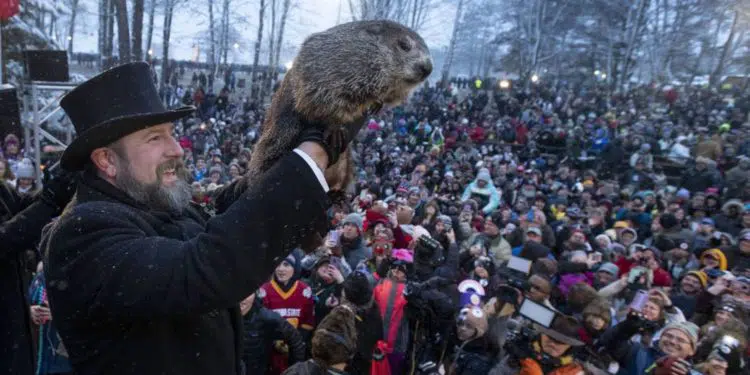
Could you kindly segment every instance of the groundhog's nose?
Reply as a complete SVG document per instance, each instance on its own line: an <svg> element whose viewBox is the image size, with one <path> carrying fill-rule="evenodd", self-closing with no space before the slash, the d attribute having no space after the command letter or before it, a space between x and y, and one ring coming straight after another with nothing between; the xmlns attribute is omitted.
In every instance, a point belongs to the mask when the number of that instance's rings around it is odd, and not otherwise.
<svg viewBox="0 0 750 375"><path fill-rule="evenodd" d="M426 60L416 64L415 70L420 74L422 80L426 79L431 73L433 68L432 61L429 57Z"/></svg>

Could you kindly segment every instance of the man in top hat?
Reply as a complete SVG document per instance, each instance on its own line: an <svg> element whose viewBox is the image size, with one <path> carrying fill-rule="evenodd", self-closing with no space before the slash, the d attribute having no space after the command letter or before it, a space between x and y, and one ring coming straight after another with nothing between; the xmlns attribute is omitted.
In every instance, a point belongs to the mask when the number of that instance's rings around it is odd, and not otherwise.
<svg viewBox="0 0 750 375"><path fill-rule="evenodd" d="M241 192L234 183L213 218L206 220L189 206L191 189L185 179L187 172L182 163L183 151L173 136L173 122L194 112L193 106L168 111L160 101L146 63L140 62L118 66L83 83L60 100L76 129L77 137L63 153L62 167L83 172L75 197L42 242L47 254L47 275L50 305L76 374L240 374L241 329L239 302L266 281L280 259L284 259L293 248L316 242L327 228L325 212L329 205L328 185L323 171L343 146L331 151L319 134L309 134L299 146ZM356 134L359 128L353 124L348 134Z"/></svg>

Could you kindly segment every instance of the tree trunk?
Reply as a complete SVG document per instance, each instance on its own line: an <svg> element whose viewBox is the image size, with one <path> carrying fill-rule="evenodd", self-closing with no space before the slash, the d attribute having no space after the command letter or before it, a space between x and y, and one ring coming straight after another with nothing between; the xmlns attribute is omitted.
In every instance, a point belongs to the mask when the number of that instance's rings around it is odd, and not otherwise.
<svg viewBox="0 0 750 375"><path fill-rule="evenodd" d="M717 84L720 77L723 73L728 59L731 58L729 51L731 51L735 36L737 32L737 27L739 16L739 12L735 11L733 20L730 32L724 45L722 46L720 56L718 60L715 68L712 72L709 78L709 85L714 86Z"/></svg>
<svg viewBox="0 0 750 375"><path fill-rule="evenodd" d="M442 76L441 80L444 85L447 85L451 68L453 61L456 44L457 35L460 28L460 24L461 16L463 10L464 0L459 0L456 11L456 16L455 14L453 29L448 51L443 67L442 72Z"/></svg>
<svg viewBox="0 0 750 375"><path fill-rule="evenodd" d="M213 0L208 0L209 18L209 33L210 43L208 63L209 63L209 71L215 72L216 62L216 50L215 29L215 25L213 7Z"/></svg>
<svg viewBox="0 0 750 375"><path fill-rule="evenodd" d="M165 0L165 10L163 28L163 45L161 67L162 72L161 73L160 88L162 89L169 84L170 69L169 68L169 48L171 32L171 25L174 6L174 0Z"/></svg>
<svg viewBox="0 0 750 375"><path fill-rule="evenodd" d="M72 0L71 5L71 15L70 24L68 32L68 49L69 59L72 60L73 54L73 40L75 32L75 26L78 7L79 0Z"/></svg>
<svg viewBox="0 0 750 375"><path fill-rule="evenodd" d="M98 66L99 70L103 70L104 66L103 59L105 55L106 23L107 25L106 18L107 0L99 0L98 5L98 11L99 15L98 22L98 39L99 61Z"/></svg>
<svg viewBox="0 0 750 375"><path fill-rule="evenodd" d="M119 58L120 64L125 63L130 61L130 35L128 21L128 17L126 0L115 0L115 3L117 15L118 39Z"/></svg>
<svg viewBox="0 0 750 375"><path fill-rule="evenodd" d="M156 0L151 0L150 4L149 13L149 17L148 30L146 46L145 50L149 60L152 58L152 54L148 53L151 51L154 26L154 22L156 7Z"/></svg>
<svg viewBox="0 0 750 375"><path fill-rule="evenodd" d="M279 66L280 60L280 54L282 47L283 36L286 22L291 4L291 0L284 0L282 8L282 13L279 27L278 32L278 37L276 43L276 49L274 59L274 66Z"/></svg>
<svg viewBox="0 0 750 375"><path fill-rule="evenodd" d="M269 47L268 66L266 72L266 78L263 86L264 88L264 93L261 98L265 98L266 95L270 95L271 87L271 77L275 72L276 70L273 66L274 50L276 19L276 0L271 0L271 24L269 40Z"/></svg>
<svg viewBox="0 0 750 375"><path fill-rule="evenodd" d="M135 61L139 61L143 60L143 52L142 35L143 27L144 5L144 0L134 0L133 5L132 35L132 59Z"/></svg>
<svg viewBox="0 0 750 375"><path fill-rule="evenodd" d="M223 61L225 68L228 66L228 62L229 40L229 16L230 0L224 0L223 13Z"/></svg>
<svg viewBox="0 0 750 375"><path fill-rule="evenodd" d="M113 60L112 62L114 47L114 25L115 7L114 0L107 0L107 15L106 13L107 21L107 36L105 41L106 45L106 55L108 59L107 68L113 67Z"/></svg>
<svg viewBox="0 0 750 375"><path fill-rule="evenodd" d="M259 97L261 91L255 80L256 78L256 73L258 66L263 35L264 16L265 4L266 6L265 0L260 0L259 13L259 23L258 27L257 36L254 46L254 53L253 64L250 83L252 89L258 89L250 92L253 93L253 98Z"/></svg>

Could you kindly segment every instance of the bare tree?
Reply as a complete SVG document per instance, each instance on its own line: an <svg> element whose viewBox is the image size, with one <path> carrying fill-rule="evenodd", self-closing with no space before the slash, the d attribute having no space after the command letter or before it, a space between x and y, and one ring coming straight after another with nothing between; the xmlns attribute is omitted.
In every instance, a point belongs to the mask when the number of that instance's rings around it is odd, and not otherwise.
<svg viewBox="0 0 750 375"><path fill-rule="evenodd" d="M443 66L441 79L444 85L448 82L449 76L456 46L456 41L458 33L460 29L460 23L464 4L464 0L459 0L457 5L452 34L447 54Z"/></svg>
<svg viewBox="0 0 750 375"><path fill-rule="evenodd" d="M735 10L732 16L732 23L726 40L720 48L720 52L715 66L710 75L709 84L713 86L717 84L721 76L724 72L725 67L728 65L728 61L731 57L736 37L737 39L738 27L738 22L740 18L740 13Z"/></svg>
<svg viewBox="0 0 750 375"><path fill-rule="evenodd" d="M222 13L222 56L223 64L226 65L228 64L228 57L230 33L230 23L229 14L230 4L230 0L224 0L223 4Z"/></svg>
<svg viewBox="0 0 750 375"><path fill-rule="evenodd" d="M271 5L271 10L270 15L271 19L271 23L269 39L269 46L268 67L266 73L265 81L263 85L263 93L260 98L265 98L265 96L271 92L271 88L272 77L276 71L275 67L273 66L274 52L276 25L276 0L271 0L270 7Z"/></svg>
<svg viewBox="0 0 750 375"><path fill-rule="evenodd" d="M253 99L257 97L254 95L260 95L260 88L257 88L256 83L256 73L258 66L263 35L264 17L264 13L266 4L266 0L260 0L259 11L259 22L258 26L257 37L254 46L254 52L253 65L251 75L251 83L252 87Z"/></svg>
<svg viewBox="0 0 750 375"><path fill-rule="evenodd" d="M169 84L170 73L169 64L169 51L171 32L171 28L173 15L176 4L179 0L164 0L164 11L163 34L161 70L162 70L161 74L160 87L162 89Z"/></svg>
<svg viewBox="0 0 750 375"><path fill-rule="evenodd" d="M70 13L71 11L70 20L70 24L68 30L68 34L67 38L68 40L68 44L67 48L68 52L72 59L73 47L73 43L75 32L76 19L78 11L79 5L79 0L70 0Z"/></svg>
<svg viewBox="0 0 750 375"><path fill-rule="evenodd" d="M132 31L132 59L135 61L139 61L143 59L143 45L142 40L144 8L144 0L133 0L133 8Z"/></svg>
<svg viewBox="0 0 750 375"><path fill-rule="evenodd" d="M271 65L275 67L279 66L280 62L280 55L282 47L283 36L284 34L285 26L288 16L291 4L291 0L284 0L282 7L282 11L276 44L276 49L274 54L273 65Z"/></svg>
<svg viewBox="0 0 750 375"><path fill-rule="evenodd" d="M126 0L114 0L117 14L118 40L119 57L120 63L124 63L129 62L131 57L130 48L130 35L128 21L128 13Z"/></svg>
<svg viewBox="0 0 750 375"><path fill-rule="evenodd" d="M215 26L213 6L214 0L208 0L209 18L209 60L208 58L209 66L209 70L215 73L216 67L216 60L217 56L216 51Z"/></svg>
<svg viewBox="0 0 750 375"><path fill-rule="evenodd" d="M154 21L156 10L157 0L150 0L149 7L149 14L148 29L146 45L145 50L148 55L151 50L154 26ZM149 55L149 60L151 57Z"/></svg>

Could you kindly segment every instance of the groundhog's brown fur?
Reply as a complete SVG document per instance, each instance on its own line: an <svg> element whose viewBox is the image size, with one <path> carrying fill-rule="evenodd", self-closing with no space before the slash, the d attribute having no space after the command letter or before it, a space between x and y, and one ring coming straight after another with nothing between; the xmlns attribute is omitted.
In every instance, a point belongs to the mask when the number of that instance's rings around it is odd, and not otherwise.
<svg viewBox="0 0 750 375"><path fill-rule="evenodd" d="M413 88L423 81L432 70L432 64L427 46L419 35L405 26L389 21L359 21L340 25L308 37L272 100L259 139L249 163L247 175L251 181L259 177L282 157L298 145L301 132L308 126L325 126L327 139L340 129L340 125L353 121L365 121L363 117L370 107L384 105L394 105L402 102ZM353 174L351 155L348 151L339 161L326 170L326 178L332 189L345 189Z"/></svg>

